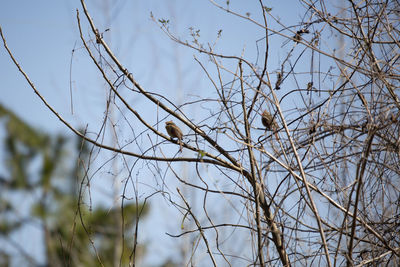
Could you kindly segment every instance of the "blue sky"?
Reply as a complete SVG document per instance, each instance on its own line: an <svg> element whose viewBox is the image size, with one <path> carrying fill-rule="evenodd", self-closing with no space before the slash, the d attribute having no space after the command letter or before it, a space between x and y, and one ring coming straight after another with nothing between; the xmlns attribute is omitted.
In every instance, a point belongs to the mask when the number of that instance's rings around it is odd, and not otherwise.
<svg viewBox="0 0 400 267"><path fill-rule="evenodd" d="M161 3L157 1L118 1L109 5L108 11L103 10L108 7L100 1L88 1L88 6L99 28L111 28L105 35L109 42L126 66L130 67L143 85L152 88L160 86L154 78L153 70L162 72L163 86L168 87L176 83L176 77L168 72L174 64L174 59L178 54L183 68L191 68L190 73L200 72L193 59L193 51L176 45L166 37L150 18L150 11L158 18L170 19L172 30L187 39L190 26L201 30L201 40L205 42L213 42L219 29L223 29L223 35L219 46L225 53L239 55L244 47L249 54L255 50L255 39L262 37L262 32L250 23L242 21L216 8L209 1L170 1ZM89 87L95 85L92 80L87 81L88 77L92 78L95 70L87 59L87 55L83 52L78 33L75 10L80 7L79 1L66 0L62 1L28 1L7 1L0 10L0 22L9 46L24 69L49 102L69 120L78 123L86 123L86 116L95 116L92 111L84 108L85 114L71 114L70 105L70 80L73 85L73 103L76 109L89 103L91 107L98 104ZM4 49L0 49L0 63L3 92L0 101L21 116L27 118L39 127L51 131L64 129L63 125L45 108L12 64ZM253 16L257 16L258 1L237 4L236 1L231 1L232 8L240 11L248 10ZM278 15L285 6L278 6L279 1L269 1ZM72 60L72 75L70 79L71 53L76 43L77 52ZM84 26L84 32L88 34L89 28ZM172 84L165 84L165 79Z"/></svg>
<svg viewBox="0 0 400 267"><path fill-rule="evenodd" d="M150 11L158 18L170 19L171 31L185 39L190 39L189 28L200 29L200 41L212 43L216 38L218 30L222 29L222 37L217 46L217 51L239 56L244 49L246 57L256 61L256 41L263 36L263 31L251 24L220 10L207 1L159 1L108 1L87 1L88 8L99 29L111 29L104 33L104 37L116 54L143 87L151 91L158 91L175 103L179 103L191 95L202 95L213 88L199 66L194 60L194 54L201 59L205 57L185 47L180 46L170 40L150 18ZM49 103L68 121L76 127L88 124L93 131L97 130L104 115L106 88L83 48L79 38L76 16L76 8L80 10L84 33L87 37L90 32L81 9L79 1L67 0L59 1L43 0L39 1L22 0L18 1L4 1L0 10L0 23L9 47L25 71ZM28 85L1 46L0 53L0 71L1 91L0 102L36 127L47 132L72 134L67 131L65 126L48 110ZM164 218L172 213L167 212L168 205L162 202L154 204L151 216L146 222L143 240L150 245L150 251L156 251L160 257L147 257L145 263L154 264L177 253L166 249L165 243L157 244L160 237L165 238L164 232L179 227L179 222L165 222ZM267 1L275 15L284 19L286 24L295 24L301 21L300 11L286 1ZM231 8L242 13L249 12L253 18L259 18L259 1L231 1ZM282 39L278 39L276 43L271 43L271 71L279 67L280 57L285 57L287 48L280 48ZM139 106L146 104L138 103L132 97L131 102ZM162 242L172 244L176 241L168 239ZM192 111L193 119L197 116L196 111ZM113 203L111 198L107 201L111 207ZM213 64L203 60L208 67ZM154 110L148 110L148 114L154 114ZM72 100L70 95L72 89Z"/></svg>

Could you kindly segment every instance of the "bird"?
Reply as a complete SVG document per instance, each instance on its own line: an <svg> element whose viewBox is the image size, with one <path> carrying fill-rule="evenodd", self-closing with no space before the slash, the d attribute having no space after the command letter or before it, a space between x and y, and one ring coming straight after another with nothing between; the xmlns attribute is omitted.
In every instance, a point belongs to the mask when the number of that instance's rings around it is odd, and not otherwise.
<svg viewBox="0 0 400 267"><path fill-rule="evenodd" d="M169 121L165 122L166 126L165 127L169 136L172 138L177 138L179 142L180 146L180 153L182 150L182 139L183 135L181 129L172 121Z"/></svg>
<svg viewBox="0 0 400 267"><path fill-rule="evenodd" d="M276 130L278 127L278 125L274 119L274 117L266 110L264 110L262 114L261 120L262 124L266 127L266 130Z"/></svg>

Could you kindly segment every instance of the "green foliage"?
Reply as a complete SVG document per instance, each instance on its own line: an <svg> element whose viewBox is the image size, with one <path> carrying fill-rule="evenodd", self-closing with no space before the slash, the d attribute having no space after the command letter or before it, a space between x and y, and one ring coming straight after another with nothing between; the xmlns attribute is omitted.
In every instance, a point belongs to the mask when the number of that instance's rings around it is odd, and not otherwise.
<svg viewBox="0 0 400 267"><path fill-rule="evenodd" d="M81 174L85 173L77 160L71 160L65 157L68 152L74 155L79 155L80 160L87 161L90 149L79 139L75 141L76 146L68 146L68 140L61 135L49 136L33 128L19 118L13 113L0 105L0 118L4 124L5 136L4 141L5 163L8 173L1 178L2 188L8 194L0 194L0 236L7 236L20 229L24 224L35 218L35 221L39 220L44 232L44 247L46 248L47 262L54 266L99 266L99 258L104 266L112 266L114 257L116 242L121 242L123 246L122 266L127 266L133 247L132 237L131 233L138 215L143 208L142 216L148 211L140 204L132 203L126 204L123 209L124 239L120 240L121 233L117 218L121 216L121 207L115 207L111 210L103 207L95 207L90 211L83 203L84 197L79 204L76 178L82 179ZM27 194L35 195L37 201L29 206L30 218L21 219L19 215L20 203L15 203L15 197L10 201L7 197L22 193L23 197ZM0 256L0 260L8 261L12 255L5 254ZM139 246L137 250L143 254L144 248Z"/></svg>
<svg viewBox="0 0 400 267"><path fill-rule="evenodd" d="M28 190L32 189L32 185L29 183L27 171L28 171L29 164L34 158L37 155L35 151L40 150L47 146L48 142L48 137L37 131L20 119L13 113L0 105L0 116L5 122L6 137L5 138L6 166L10 173L9 180L12 182L8 185L14 189L23 189Z"/></svg>
<svg viewBox="0 0 400 267"><path fill-rule="evenodd" d="M169 24L170 21L166 19L159 19L158 21L165 27Z"/></svg>
<svg viewBox="0 0 400 267"><path fill-rule="evenodd" d="M12 112L7 109L0 104L0 118L5 118L7 122L6 124L6 128L8 136L13 140L18 141L24 144L27 149L37 149L45 146L48 141L48 137L29 126L29 125L20 119Z"/></svg>
<svg viewBox="0 0 400 267"><path fill-rule="evenodd" d="M8 221L4 220L3 220L1 221L0 222L0 233L1 235L5 235L8 234L17 229L21 226L21 223Z"/></svg>
<svg viewBox="0 0 400 267"><path fill-rule="evenodd" d="M198 155L199 153L200 159L203 159L206 154L206 152L202 150L199 150Z"/></svg>
<svg viewBox="0 0 400 267"><path fill-rule="evenodd" d="M266 12L271 12L272 10L272 8L265 6L263 7Z"/></svg>

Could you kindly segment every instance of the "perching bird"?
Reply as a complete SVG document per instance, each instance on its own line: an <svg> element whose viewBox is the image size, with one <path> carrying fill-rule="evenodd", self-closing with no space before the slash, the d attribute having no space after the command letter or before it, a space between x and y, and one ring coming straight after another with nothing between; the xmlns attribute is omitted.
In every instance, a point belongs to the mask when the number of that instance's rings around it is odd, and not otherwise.
<svg viewBox="0 0 400 267"><path fill-rule="evenodd" d="M182 150L182 139L183 135L181 130L180 129L175 123L171 121L169 121L165 122L166 126L165 127L167 131L167 132L171 138L177 138L179 142L180 146L180 153Z"/></svg>
<svg viewBox="0 0 400 267"><path fill-rule="evenodd" d="M274 119L274 117L266 110L264 110L263 114L262 112L262 117L261 119L262 123L266 128L266 130L276 130L278 127L278 125Z"/></svg>

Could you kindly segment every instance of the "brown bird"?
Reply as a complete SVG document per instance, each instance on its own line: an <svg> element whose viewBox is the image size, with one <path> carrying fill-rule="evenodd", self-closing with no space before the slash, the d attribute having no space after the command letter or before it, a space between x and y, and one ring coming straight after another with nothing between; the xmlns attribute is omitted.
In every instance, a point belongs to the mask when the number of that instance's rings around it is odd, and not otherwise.
<svg viewBox="0 0 400 267"><path fill-rule="evenodd" d="M165 122L166 126L165 127L167 131L167 132L171 138L177 138L179 142L180 146L180 153L182 150L182 139L183 135L181 130L180 129L175 123L171 121L169 121Z"/></svg>
<svg viewBox="0 0 400 267"><path fill-rule="evenodd" d="M264 110L263 114L262 112L262 117L261 119L262 123L266 128L266 130L276 130L278 127L278 125L274 119L274 117L266 110Z"/></svg>

